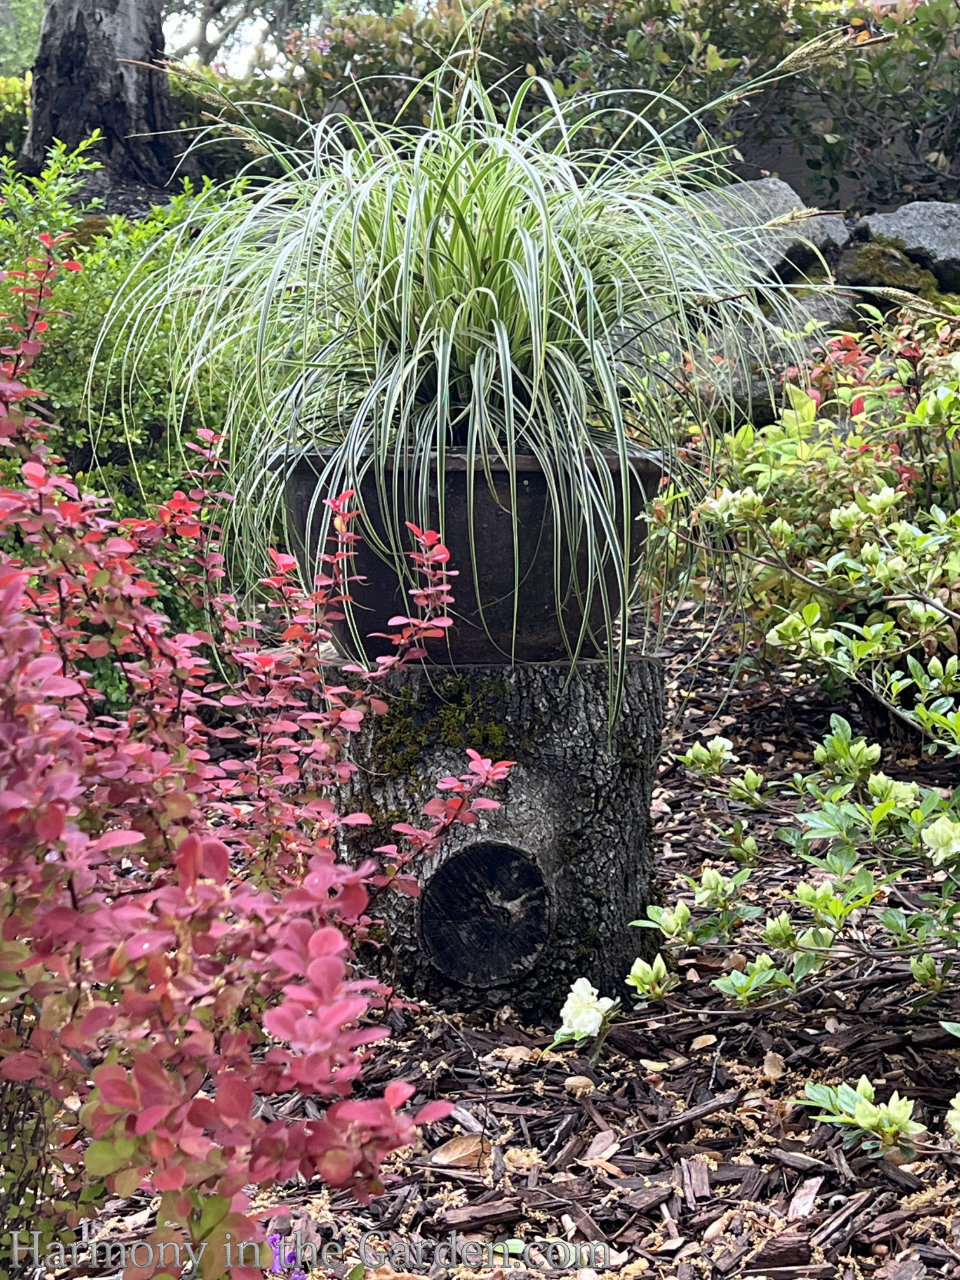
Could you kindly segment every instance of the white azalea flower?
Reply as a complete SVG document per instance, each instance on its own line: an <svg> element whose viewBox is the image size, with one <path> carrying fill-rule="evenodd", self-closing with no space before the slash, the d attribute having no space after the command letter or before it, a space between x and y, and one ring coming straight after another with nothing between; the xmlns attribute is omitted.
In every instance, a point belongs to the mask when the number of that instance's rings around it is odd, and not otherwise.
<svg viewBox="0 0 960 1280"><path fill-rule="evenodd" d="M559 1035L580 1039L598 1036L605 1017L616 1003L613 999L599 996L598 990L585 978L580 978L573 983L568 996L561 1010L561 1025Z"/></svg>
<svg viewBox="0 0 960 1280"><path fill-rule="evenodd" d="M701 507L704 511L721 519L725 519L735 512L737 495L724 486L718 489L716 494L704 500Z"/></svg>
<svg viewBox="0 0 960 1280"><path fill-rule="evenodd" d="M931 851L933 863L938 866L947 860L960 856L960 824L944 814L921 832L921 841Z"/></svg>
<svg viewBox="0 0 960 1280"><path fill-rule="evenodd" d="M919 798L919 788L917 784L909 782L902 782L892 779L882 772L870 774L867 785L870 795L879 802L892 801L899 807L910 809L916 804Z"/></svg>

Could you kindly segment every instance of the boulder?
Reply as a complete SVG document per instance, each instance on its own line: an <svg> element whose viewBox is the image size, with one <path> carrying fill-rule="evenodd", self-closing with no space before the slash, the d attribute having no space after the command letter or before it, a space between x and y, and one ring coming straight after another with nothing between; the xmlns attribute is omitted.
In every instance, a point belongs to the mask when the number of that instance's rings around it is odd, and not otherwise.
<svg viewBox="0 0 960 1280"><path fill-rule="evenodd" d="M941 289L949 292L960 291L960 204L930 201L910 203L891 213L872 214L861 220L856 229L859 235L896 242L910 259L933 273Z"/></svg>
<svg viewBox="0 0 960 1280"><path fill-rule="evenodd" d="M813 214L809 216L800 217L794 222L762 233L758 242L750 250L752 256L771 278L786 279L818 260L818 253L832 265L851 237L842 215ZM765 178L752 181L736 183L709 192L703 198L709 209L730 229L755 228L764 223L793 214L807 214L807 208L794 189L780 179Z"/></svg>
<svg viewBox="0 0 960 1280"><path fill-rule="evenodd" d="M706 396L707 405L717 421L736 425L748 420L757 426L766 426L777 419L782 401L781 375L787 367L825 344L832 332L857 332L863 327L857 310L860 299L853 291L823 287L799 293L783 290L787 296L788 314L773 332L768 329L764 338L744 332L743 348L757 354L754 361L741 360L730 367L715 359L720 353L717 349L703 357L697 380L704 394L707 387L713 388L713 396ZM625 332L619 358L624 368L634 371L653 362L656 351L663 351L660 367L665 375L672 368L678 370L684 354L679 348L648 334L639 340Z"/></svg>
<svg viewBox="0 0 960 1280"><path fill-rule="evenodd" d="M938 281L934 274L920 266L894 245L868 240L852 243L842 254L835 268L835 278L839 284L856 286L866 292L873 288L894 288L926 298L937 292ZM891 304L880 295L873 300L889 308Z"/></svg>
<svg viewBox="0 0 960 1280"><path fill-rule="evenodd" d="M758 427L768 425L777 419L783 399L781 376L801 353L810 354L824 346L833 332L858 331L857 298L847 291L825 291L793 297L791 321L781 327L782 341L771 340L765 365L737 366L731 371L728 383L719 386L713 413L718 419L739 424L748 420Z"/></svg>

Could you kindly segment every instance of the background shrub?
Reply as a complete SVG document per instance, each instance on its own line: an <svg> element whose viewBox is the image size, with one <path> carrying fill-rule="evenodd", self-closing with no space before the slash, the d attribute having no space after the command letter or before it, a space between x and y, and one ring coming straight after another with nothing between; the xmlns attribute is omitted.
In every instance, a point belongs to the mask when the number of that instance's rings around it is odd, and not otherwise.
<svg viewBox="0 0 960 1280"><path fill-rule="evenodd" d="M703 504L701 518L707 527L732 532L746 559L741 582L751 638L771 657L854 682L953 754L960 754L960 431L960 312L946 304L934 314L906 313L896 322L878 321L872 334L836 336L808 371L813 384L809 392L789 384L788 403L780 421L759 431L744 425L731 439L727 483Z"/></svg>
<svg viewBox="0 0 960 1280"><path fill-rule="evenodd" d="M811 195L834 198L844 182L853 182L864 204L888 203L906 194L947 197L957 194L960 150L960 16L952 0L903 1L894 8L837 4L786 5L768 0L641 0L613 5L555 0L522 0L493 7L485 24L480 72L490 81L533 73L544 77L560 98L584 92L588 107L598 93L637 90L669 94L674 103L656 103L659 127L670 124L770 69L801 43L846 25L857 42L849 58L823 62L739 105L729 101L715 113L710 133L724 141L739 144L747 160L757 159L764 144L778 145L805 162ZM369 76L390 78L363 85L363 96L374 115L391 115L403 104L411 79L435 69L462 38L462 9L439 4L422 14L410 6L387 18L369 14L341 15L325 31L290 50L304 103L311 114L337 106L353 113L360 108L355 82ZM710 144L698 125L685 129L685 143ZM604 143L613 138L586 131L586 140ZM413 104L406 114L415 121L421 104Z"/></svg>
<svg viewBox="0 0 960 1280"><path fill-rule="evenodd" d="M29 98L29 78L22 78L14 76L0 76L0 154L14 156L18 154L25 138L28 118Z"/></svg>
<svg viewBox="0 0 960 1280"><path fill-rule="evenodd" d="M790 50L824 32L846 26L859 43L848 59L823 63L739 106L729 101L713 116L711 134L739 145L747 161L786 167L811 198L883 205L907 197L954 198L960 185L960 15L953 0L901 0L895 7L832 3L784 5L780 0L622 0L609 6L597 0L503 0L486 11L480 72L488 84L505 77L508 88L530 72L543 77L559 98L581 93L588 111L599 94L635 90L669 94L673 101L655 106L660 129L775 66ZM288 142L298 137L297 114L314 119L338 109L355 115L365 108L377 119L391 119L403 106L416 79L437 69L455 49L465 47L463 7L440 0L423 11L409 5L390 14L338 10L318 35L291 34L281 66L259 67L248 78L234 82L209 69L173 80L174 104L181 127L200 131L229 101L242 106L258 127ZM28 93L23 80L0 80L0 151L15 155L24 137ZM198 158L205 173L218 179L232 176L249 157L227 134L206 141ZM408 123L419 123L428 105L418 98L404 112ZM585 130L584 141L610 143L611 132ZM683 140L708 144L696 125Z"/></svg>
<svg viewBox="0 0 960 1280"><path fill-rule="evenodd" d="M176 249L175 241L164 233L181 225L199 199L222 200L207 184L199 194L189 187L140 221L100 215L96 200L83 209L76 206L84 179L95 169L95 140L72 154L56 146L39 178L19 176L10 158L0 159L0 194L6 215L0 218L0 259L11 270L24 270L37 252L37 236L70 230L70 251L84 270L60 273L50 284L51 294L47 318L49 342L37 358L36 377L45 390L45 406L51 417L50 445L64 458L68 471L117 498L121 511L142 509L142 499L161 500L182 468L180 441L167 436L165 398L168 388L166 349L168 334L165 320L159 315L138 355L139 378L122 414L118 387L100 377L88 387L91 359L106 313L118 294L133 285L143 271L164 271ZM224 416L217 387L212 385L193 398L184 427L220 429Z"/></svg>
<svg viewBox="0 0 960 1280"><path fill-rule="evenodd" d="M795 150L807 168L811 192L822 201L836 201L838 193L851 193L859 207L896 204L912 198L955 199L960 189L960 11L952 0L930 0L917 4L903 0L894 7L855 6L842 13L860 43L850 63L825 65L800 76L795 84L776 85L741 114L740 126L746 143L780 142ZM808 31L833 15L796 5L797 20Z"/></svg>

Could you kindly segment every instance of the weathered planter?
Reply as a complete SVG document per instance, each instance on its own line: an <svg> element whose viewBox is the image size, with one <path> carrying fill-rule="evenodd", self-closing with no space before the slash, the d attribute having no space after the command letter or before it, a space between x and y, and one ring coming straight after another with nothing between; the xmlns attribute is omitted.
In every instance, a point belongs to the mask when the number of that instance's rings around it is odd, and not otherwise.
<svg viewBox="0 0 960 1280"><path fill-rule="evenodd" d="M587 553L582 546L571 551L565 531L556 528L546 479L535 458L520 455L516 461L516 481L519 575L515 582L513 520L510 508L510 475L503 465L491 465L491 487L478 460L476 466L472 528L468 515L467 459L450 454L445 470L445 539L457 576L452 585L454 626L445 640L429 642L432 658L449 664L556 661L569 656L565 636L576 641L584 613L576 587L587 582ZM381 557L369 539L360 542L353 568L364 580L351 586L355 625L368 661L394 650L389 640L371 638L371 633L388 631L389 618L410 613L410 603L395 563ZM290 525L299 543L298 552L309 573L316 562L318 521L310 516L317 507L317 487L325 456L304 454L286 476L284 494ZM631 463L630 503L633 525L629 576L632 583L639 569L646 524L636 518L658 487L663 470L658 455L638 453ZM595 589L589 614L589 633L580 652L586 657L601 655L607 640L601 591ZM359 503L379 540L389 543L374 476L368 473L360 488ZM334 638L345 653L355 649L349 623L334 624ZM558 611L554 569L555 555L559 557L563 604ZM609 564L606 575L607 592L616 600L616 566ZM430 496L431 527L438 527L439 515L435 485ZM610 454L606 463L617 477L619 458ZM623 506L619 502L615 518L623 528Z"/></svg>
<svg viewBox="0 0 960 1280"><path fill-rule="evenodd" d="M390 710L355 739L351 801L372 817L373 825L344 831L351 861L365 858L379 845L397 840L390 830L395 821L415 821L440 776L466 772L465 748L517 762L495 796L502 803L475 826L456 828L438 854L420 858L408 866L423 888L418 899L391 892L377 900L371 914L382 917L379 944L363 958L405 994L459 1009L496 1009L505 1003L534 1020L553 1023L571 982L585 975L606 994L625 996L624 978L637 954L649 954L651 932L629 926L652 900L653 838L650 805L663 724L663 670L656 658L628 658L622 713L610 730L606 662L579 663L572 679L566 662L507 667L501 665L416 668L392 674L384 689Z"/></svg>

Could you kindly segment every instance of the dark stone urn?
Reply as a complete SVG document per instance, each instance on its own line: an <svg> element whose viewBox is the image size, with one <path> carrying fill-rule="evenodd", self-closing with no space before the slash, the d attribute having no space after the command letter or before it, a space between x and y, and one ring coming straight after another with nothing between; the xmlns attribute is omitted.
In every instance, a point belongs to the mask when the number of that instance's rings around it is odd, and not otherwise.
<svg viewBox="0 0 960 1280"><path fill-rule="evenodd" d="M516 461L516 552L514 546L510 476L504 466L492 462L488 478L479 459L475 465L472 521L469 514L467 460L455 454L448 456L445 475L445 539L457 577L452 582L454 624L445 640L432 642L432 658L452 664L556 661L565 659L582 626L587 557L585 546L571 547L564 527L557 529L547 479L535 458L519 455ZM393 650L389 640L371 638L371 633L388 631L389 618L410 613L409 578L403 581L396 562L378 553L370 537L359 542L353 570L362 579L352 585L354 624L368 661ZM318 482L327 456L305 454L287 474L284 495L290 526L299 542L298 552L309 573L316 559L319 524ZM655 494L663 472L659 454L637 453L630 464L631 556L628 577L632 585L639 570L646 525L640 518L645 501ZM377 483L371 470L360 485L359 504L379 543L390 545ZM594 589L581 657L598 657L605 651L607 641L602 592ZM358 648L348 622L333 626L337 646L350 653ZM617 599L617 568L607 564L604 583L610 599ZM430 496L431 528L440 526L435 485ZM619 493L619 458L608 454L606 459ZM618 501L614 519L623 525L622 503ZM402 494L404 477L393 475Z"/></svg>

